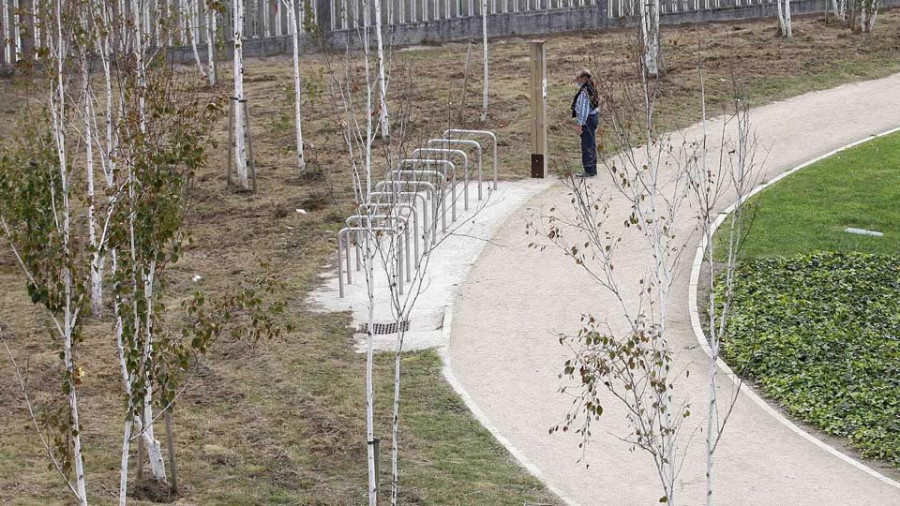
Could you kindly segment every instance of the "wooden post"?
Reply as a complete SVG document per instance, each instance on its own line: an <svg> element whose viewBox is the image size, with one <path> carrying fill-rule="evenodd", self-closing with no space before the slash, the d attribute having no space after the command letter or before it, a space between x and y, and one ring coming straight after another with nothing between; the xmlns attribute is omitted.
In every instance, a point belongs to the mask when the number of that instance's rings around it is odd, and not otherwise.
<svg viewBox="0 0 900 506"><path fill-rule="evenodd" d="M251 127L250 122L249 107L246 97L242 102L244 109L245 133L246 143L248 151L248 160L247 160L249 172L252 184L252 192L257 194L257 176L253 152Z"/></svg>
<svg viewBox="0 0 900 506"><path fill-rule="evenodd" d="M171 481L170 485L172 494L176 496L179 494L178 485L176 462L174 443L174 430L171 412L171 406L168 406L164 413L165 423L166 427L167 447L169 460Z"/></svg>
<svg viewBox="0 0 900 506"><path fill-rule="evenodd" d="M139 484L143 478L144 458L145 454L144 443L143 439L142 434L138 436L138 443L136 463L136 480Z"/></svg>
<svg viewBox="0 0 900 506"><path fill-rule="evenodd" d="M229 134L227 163L226 168L226 175L227 185L230 189L232 185L231 170L232 172L233 155L235 143L234 130L234 122L236 98L231 97L230 103L228 123L228 130Z"/></svg>
<svg viewBox="0 0 900 506"><path fill-rule="evenodd" d="M466 128L465 113L465 108L467 92L467 83L469 75L469 72L473 42L469 40L467 51L465 68L463 85L462 86L462 96L460 102L458 123L461 128Z"/></svg>
<svg viewBox="0 0 900 506"><path fill-rule="evenodd" d="M547 174L547 127L546 123L547 113L547 94L546 65L544 41L531 41L530 46L530 81L529 85L531 109L531 178L545 178Z"/></svg>

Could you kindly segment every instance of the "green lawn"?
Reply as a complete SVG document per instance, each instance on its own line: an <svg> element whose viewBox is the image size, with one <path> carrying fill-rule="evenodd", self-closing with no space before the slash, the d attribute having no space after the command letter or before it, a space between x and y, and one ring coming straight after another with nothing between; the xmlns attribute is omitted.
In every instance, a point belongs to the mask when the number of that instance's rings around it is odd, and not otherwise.
<svg viewBox="0 0 900 506"><path fill-rule="evenodd" d="M900 133L895 133L845 151L806 168L765 190L752 202L759 205L752 221L751 231L743 247L744 256L754 258L817 251L865 252L887 254L897 253L900 246ZM884 237L873 237L851 234L843 230L848 227L884 232Z"/></svg>
<svg viewBox="0 0 900 506"><path fill-rule="evenodd" d="M791 415L830 434L845 437L864 456L900 466L900 250L900 134L892 134L843 152L804 169L769 188L752 201L757 206L736 278L731 314L723 348L724 357L735 370L754 381L765 394L780 403ZM869 237L845 233L846 226L883 232L885 237ZM721 301L725 294L723 282L716 286Z"/></svg>

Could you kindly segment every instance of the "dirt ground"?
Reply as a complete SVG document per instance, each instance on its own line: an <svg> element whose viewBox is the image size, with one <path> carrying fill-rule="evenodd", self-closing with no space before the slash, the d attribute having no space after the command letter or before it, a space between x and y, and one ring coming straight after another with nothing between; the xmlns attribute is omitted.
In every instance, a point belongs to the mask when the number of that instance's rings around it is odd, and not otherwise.
<svg viewBox="0 0 900 506"><path fill-rule="evenodd" d="M289 57L248 60L245 72L259 182L258 195L238 194L226 187L227 121L216 127L210 162L194 184L190 232L194 242L166 278L167 307L174 308L195 289L191 277L201 274L200 288L215 293L235 281L260 274L262 261L268 263L287 285L288 316L296 329L279 340L252 345L222 340L195 368L176 412L176 438L183 504L358 504L364 493L363 359L351 350L352 333L346 314L313 314L303 300L333 256L334 237L352 203L351 175L323 55L305 55L302 64L304 83L304 129L309 170L298 177L293 156L293 87ZM881 14L875 34L860 36L811 16L796 18L792 42L776 37L774 20L663 28L666 74L661 84L660 121L665 128L681 127L700 118L698 64L702 57L712 114L728 106L735 78L757 104L851 81L900 72L900 10ZM551 502L553 497L526 475L472 418L440 377L437 357L429 352L408 355L403 456L405 504L465 504L476 492L480 504L521 504L526 501ZM407 147L453 126L483 127L499 134L501 177L515 180L529 175L527 40L509 39L491 43L491 101L488 121L480 123L481 89L479 50L474 47L463 118L459 118L467 46L459 44L396 51L390 100L391 108L408 113ZM614 81L633 80L628 60L632 30L547 37L550 167L557 171L579 159L570 116L574 72L583 65ZM81 391L90 493L97 503L112 503L117 489L121 421L103 414L115 412L121 397L109 322L90 321L80 356L86 375ZM0 502L7 504L65 504L69 501L59 479L49 472L5 356L0 361ZM30 387L38 400L50 398L58 362L39 311L26 297L24 280L7 251L0 252L0 325L19 362L28 365ZM21 96L14 84L0 80L0 136L11 135ZM390 362L386 356L378 364L380 403L388 398ZM379 432L388 434L387 402L380 406ZM177 323L177 309L168 319Z"/></svg>

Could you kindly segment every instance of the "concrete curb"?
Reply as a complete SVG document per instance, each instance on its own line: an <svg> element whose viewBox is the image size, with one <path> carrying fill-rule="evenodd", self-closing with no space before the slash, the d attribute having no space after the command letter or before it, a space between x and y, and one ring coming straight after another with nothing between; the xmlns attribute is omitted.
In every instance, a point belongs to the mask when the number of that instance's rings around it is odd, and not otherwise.
<svg viewBox="0 0 900 506"><path fill-rule="evenodd" d="M828 444L804 430L789 420L758 395L751 387L741 381L728 365L721 358L717 358L717 366L734 383L740 386L740 391L764 411L790 430L816 446L865 473L891 486L900 489L900 483L886 476ZM691 271L688 297L691 324L696 340L706 354L711 358L712 354L707 338L702 328L698 306L698 288L700 272L708 239L704 237L698 246ZM773 179L754 188L745 199L754 196L772 185L810 165L841 152L878 138L900 131L898 127L849 144L806 162L783 173ZM736 206L737 201L719 214L712 227L712 236Z"/></svg>

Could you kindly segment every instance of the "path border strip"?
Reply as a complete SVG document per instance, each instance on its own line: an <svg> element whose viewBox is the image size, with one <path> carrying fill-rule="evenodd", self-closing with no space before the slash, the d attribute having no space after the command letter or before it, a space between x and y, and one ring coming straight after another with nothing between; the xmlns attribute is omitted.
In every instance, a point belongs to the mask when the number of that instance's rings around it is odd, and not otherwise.
<svg viewBox="0 0 900 506"><path fill-rule="evenodd" d="M826 452L834 456L876 479L900 490L900 482L882 474L856 459L844 453L801 428L776 410L763 399L748 385L740 380L730 367L719 357L716 364L734 384L740 385L740 391L764 411L790 430ZM709 346L707 337L702 329L698 307L698 287L700 272L708 240L705 236L698 245L691 271L689 289L689 310L691 324L696 340L708 357L712 358L712 352ZM785 178L808 166L847 150L868 142L900 131L900 126L884 132L872 135L839 148L799 165L756 187L744 199L745 201ZM717 229L734 210L737 205L736 201L718 215L712 227L711 237L715 235Z"/></svg>
<svg viewBox="0 0 900 506"><path fill-rule="evenodd" d="M581 506L575 501L569 497L543 474L535 463L529 459L507 438L500 431L481 409L463 385L454 374L449 355L449 345L451 339L453 315L460 295L458 291L445 309L442 325L443 340L446 344L436 350L442 362L442 374L445 379L464 403L474 417L510 454L525 470L543 484L567 506ZM547 191L555 186L555 182L524 201L523 207L533 198Z"/></svg>

